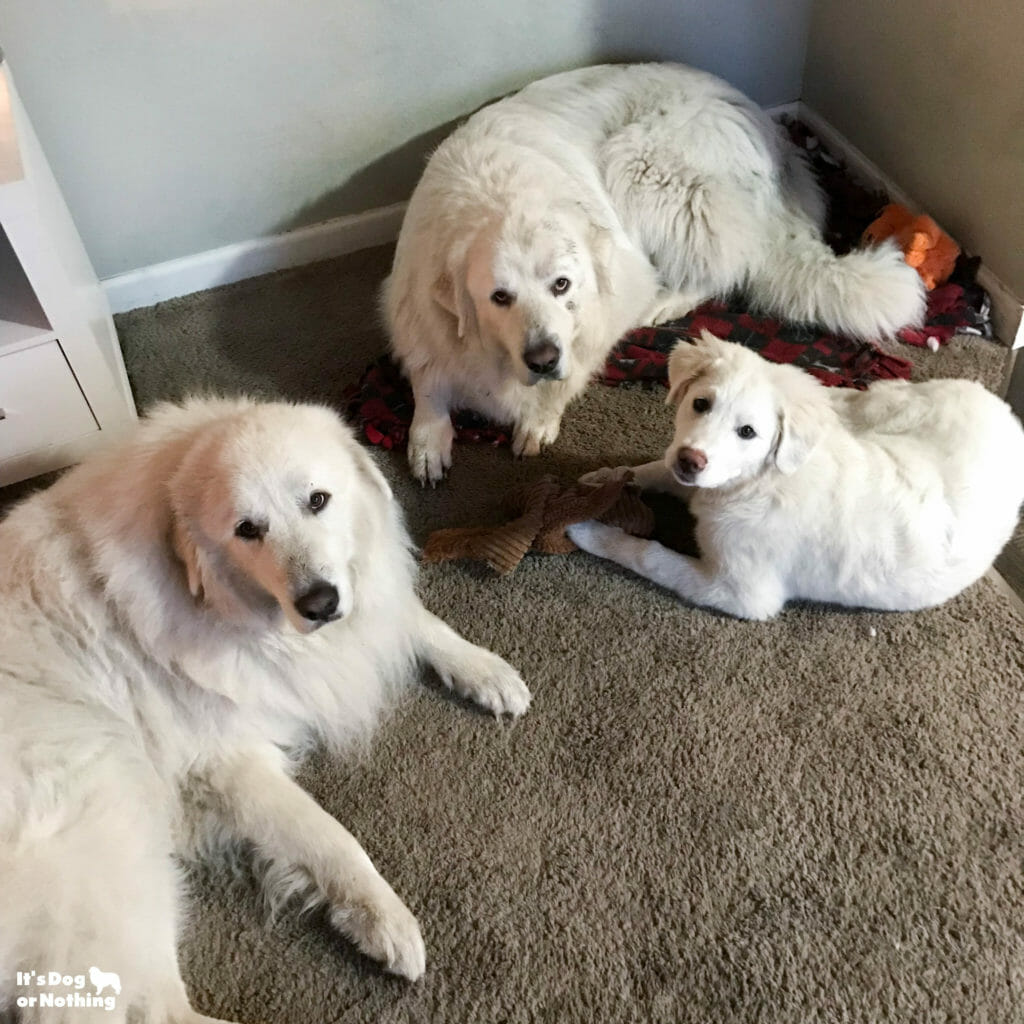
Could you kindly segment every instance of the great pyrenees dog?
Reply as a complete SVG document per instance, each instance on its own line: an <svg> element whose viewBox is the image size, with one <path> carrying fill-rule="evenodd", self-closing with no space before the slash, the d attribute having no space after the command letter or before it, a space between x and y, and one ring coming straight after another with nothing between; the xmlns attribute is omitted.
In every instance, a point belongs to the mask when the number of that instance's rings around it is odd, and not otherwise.
<svg viewBox="0 0 1024 1024"><path fill-rule="evenodd" d="M95 1012L98 1019L186 1023L210 1020L191 1010L176 959L180 899L175 860L239 842L253 850L272 903L300 891L323 904L333 925L388 970L412 980L424 973L425 951L417 921L348 832L289 777L296 758L315 743L338 749L364 734L421 661L457 692L497 714L521 715L531 698L518 673L501 658L464 640L422 606L414 591L414 563L402 519L385 479L337 416L326 408L239 400L190 401L157 409L129 442L74 469L49 489L13 509L0 531L0 1011L27 993L15 985L16 971L83 971L93 963L120 977L116 1012ZM22 1009L26 1022L93 1019L86 1008L43 1009L37 1004Z"/></svg>
<svg viewBox="0 0 1024 1024"><path fill-rule="evenodd" d="M476 113L435 150L411 199L381 300L394 354L410 380L416 401L408 448L411 470L422 482L437 482L451 465L451 410L465 407L514 426L513 450L518 455L533 455L557 437L563 412L627 329L679 317L707 298L744 288L754 303L787 320L812 321L861 339L887 335L924 315L923 282L891 242L837 257L821 238L824 200L801 155L764 111L726 83L705 72L677 65L596 66L546 78Z"/></svg>
<svg viewBox="0 0 1024 1024"><path fill-rule="evenodd" d="M91 966L88 972L90 981L94 987L96 996L101 995L106 988L111 988L115 994L120 995L121 991L121 985L119 975L113 972L105 972L94 966Z"/></svg>
<svg viewBox="0 0 1024 1024"><path fill-rule="evenodd" d="M1024 429L1007 405L973 381L877 382L865 392L821 386L814 377L794 367L771 364L753 352L705 333L695 344L681 343L670 358L670 400L678 405L674 438L661 461L589 474L582 479L593 483L630 472L640 488L674 491L689 499L701 558L692 558L593 521L570 527L569 535L584 550L615 562L671 590L686 600L750 620L775 616L791 598L892 611L921 609L944 602L981 577L1013 533L1024 494Z"/></svg>

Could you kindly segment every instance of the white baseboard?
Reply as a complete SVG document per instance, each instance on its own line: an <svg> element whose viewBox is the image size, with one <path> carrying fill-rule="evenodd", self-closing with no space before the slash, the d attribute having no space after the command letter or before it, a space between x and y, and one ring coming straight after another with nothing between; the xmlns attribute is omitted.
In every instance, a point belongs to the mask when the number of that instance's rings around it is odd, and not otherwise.
<svg viewBox="0 0 1024 1024"><path fill-rule="evenodd" d="M343 255L396 239L407 204L403 202L272 236L226 246L111 277L102 281L112 312L117 313L270 272ZM780 104L767 110L774 117L798 115L845 164L854 176L914 210L921 208L902 188L815 110L802 102ZM1024 306L1008 287L983 264L977 280L991 295L994 321L998 338L1013 348L1024 347Z"/></svg>
<svg viewBox="0 0 1024 1024"><path fill-rule="evenodd" d="M392 241L397 237L406 206L403 202L279 234L226 246L117 275L102 281L112 312L118 313L267 273L339 256Z"/></svg>
<svg viewBox="0 0 1024 1024"><path fill-rule="evenodd" d="M821 140L830 151L842 159L853 176L869 186L885 192L891 199L917 211L921 211L921 204L917 203L891 178L814 109L802 102L799 105L799 117ZM993 320L998 339L1010 348L1024 347L1024 308L1020 299L983 263L978 274L978 283L990 294Z"/></svg>

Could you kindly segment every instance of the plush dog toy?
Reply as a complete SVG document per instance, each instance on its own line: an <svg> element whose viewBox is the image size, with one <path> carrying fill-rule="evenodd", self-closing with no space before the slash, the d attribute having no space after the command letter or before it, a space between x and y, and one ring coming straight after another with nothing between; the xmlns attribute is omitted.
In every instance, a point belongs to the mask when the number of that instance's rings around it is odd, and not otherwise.
<svg viewBox="0 0 1024 1024"><path fill-rule="evenodd" d="M499 526L444 529L431 533L421 555L426 563L466 558L484 561L502 576L514 570L529 550L550 554L565 554L578 549L564 531L571 524L593 519L618 527L632 535L647 538L652 536L655 526L654 512L624 478L592 486L574 483L566 485L553 476L544 476L533 483L510 491L504 502L504 511L515 518Z"/></svg>
<svg viewBox="0 0 1024 1024"><path fill-rule="evenodd" d="M933 219L925 215L916 216L905 206L893 203L886 206L876 220L869 225L863 235L863 242L875 244L892 237L904 252L906 262L917 270L929 291L946 281L952 272L960 251L955 241L941 230Z"/></svg>

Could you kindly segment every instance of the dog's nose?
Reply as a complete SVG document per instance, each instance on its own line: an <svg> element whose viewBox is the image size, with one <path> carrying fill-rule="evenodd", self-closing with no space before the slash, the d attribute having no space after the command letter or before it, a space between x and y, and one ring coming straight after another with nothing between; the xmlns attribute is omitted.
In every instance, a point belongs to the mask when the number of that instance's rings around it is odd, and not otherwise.
<svg viewBox="0 0 1024 1024"><path fill-rule="evenodd" d="M552 340L543 340L526 348L523 355L524 362L531 371L539 376L548 376L556 371L560 355L560 348Z"/></svg>
<svg viewBox="0 0 1024 1024"><path fill-rule="evenodd" d="M304 593L295 599L294 603L297 610L303 617L312 621L323 622L329 621L336 617L339 601L339 593L335 586L323 580L318 580Z"/></svg>
<svg viewBox="0 0 1024 1024"><path fill-rule="evenodd" d="M680 475L684 477L694 477L707 466L707 458L705 453L698 449L687 447L680 449L677 455L677 464Z"/></svg>

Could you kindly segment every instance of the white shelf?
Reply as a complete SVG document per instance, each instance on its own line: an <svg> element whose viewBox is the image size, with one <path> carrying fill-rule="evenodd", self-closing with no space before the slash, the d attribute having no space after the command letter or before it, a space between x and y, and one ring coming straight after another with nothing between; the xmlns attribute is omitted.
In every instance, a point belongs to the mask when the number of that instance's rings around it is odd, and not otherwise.
<svg viewBox="0 0 1024 1024"><path fill-rule="evenodd" d="M0 319L0 356L52 341L56 339L56 334L48 328L41 328L19 322Z"/></svg>
<svg viewBox="0 0 1024 1024"><path fill-rule="evenodd" d="M0 486L63 467L83 457L99 443L132 428L136 415L110 310L60 192L19 99L8 65L0 62L0 400L6 416L0 420Z"/></svg>

